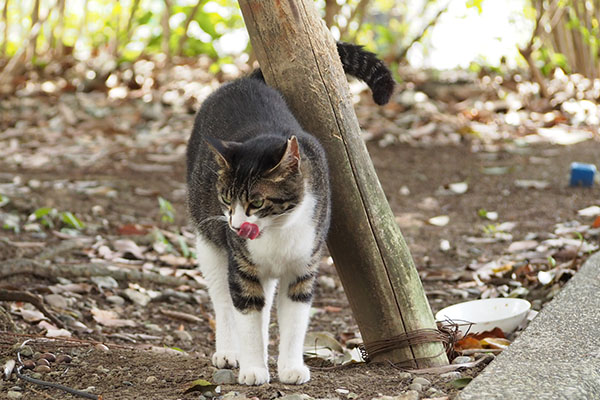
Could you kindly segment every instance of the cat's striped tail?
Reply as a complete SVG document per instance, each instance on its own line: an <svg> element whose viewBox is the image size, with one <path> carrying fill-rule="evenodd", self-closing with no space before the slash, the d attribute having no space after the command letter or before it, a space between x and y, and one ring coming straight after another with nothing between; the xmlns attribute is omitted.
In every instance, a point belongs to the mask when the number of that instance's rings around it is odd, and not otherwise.
<svg viewBox="0 0 600 400"><path fill-rule="evenodd" d="M387 104L393 92L395 86L395 82L391 73L383 61L378 58L374 53L364 50L362 46L341 42L337 42L337 50L345 72L346 73L364 81L370 88L372 92L373 100L379 105ZM260 69L255 69L248 77L264 81L264 77Z"/></svg>
<svg viewBox="0 0 600 400"><path fill-rule="evenodd" d="M364 50L362 46L341 42L337 42L337 50L345 72L363 81L370 87L374 101L379 105L384 105L388 102L393 92L395 86L395 82L391 73L383 61L378 58L374 53Z"/></svg>

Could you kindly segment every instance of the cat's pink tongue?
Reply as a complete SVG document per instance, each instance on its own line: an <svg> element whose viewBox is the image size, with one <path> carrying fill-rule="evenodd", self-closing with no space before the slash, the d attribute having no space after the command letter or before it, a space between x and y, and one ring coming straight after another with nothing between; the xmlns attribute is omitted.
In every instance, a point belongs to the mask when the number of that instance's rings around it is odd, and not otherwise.
<svg viewBox="0 0 600 400"><path fill-rule="evenodd" d="M259 236L259 229L257 225L252 223L246 222L244 222L241 226L238 232L238 236L252 240Z"/></svg>

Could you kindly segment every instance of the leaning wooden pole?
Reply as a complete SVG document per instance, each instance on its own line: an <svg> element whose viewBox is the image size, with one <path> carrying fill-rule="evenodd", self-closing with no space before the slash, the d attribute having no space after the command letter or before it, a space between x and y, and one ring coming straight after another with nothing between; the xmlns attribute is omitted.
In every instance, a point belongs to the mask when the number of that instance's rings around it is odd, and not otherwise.
<svg viewBox="0 0 600 400"><path fill-rule="evenodd" d="M292 110L305 129L318 137L327 152L331 176L333 205L332 223L327 244L334 260L367 349L376 349L370 344L381 344L390 339L392 343L404 335L421 335L424 330L435 330L435 323L421 283L409 252L386 199L363 141L360 136L360 129L349 95L347 80L337 55L335 43L318 14L313 0L239 0L253 47L267 82L282 92ZM373 361L388 360L415 368L443 365L448 363L442 343L428 337L429 342L388 350L373 355Z"/></svg>

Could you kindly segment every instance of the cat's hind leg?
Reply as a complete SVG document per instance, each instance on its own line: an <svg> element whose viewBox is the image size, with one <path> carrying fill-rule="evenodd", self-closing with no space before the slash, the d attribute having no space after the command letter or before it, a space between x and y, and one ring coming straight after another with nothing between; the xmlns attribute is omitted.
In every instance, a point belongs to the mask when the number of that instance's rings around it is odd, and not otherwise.
<svg viewBox="0 0 600 400"><path fill-rule="evenodd" d="M228 257L226 251L218 247L204 238L201 234L197 234L196 250L199 266L208 287L208 291L214 308L216 325L216 350L212 357L212 363L218 368L231 368L236 367L238 363L237 352L237 345L234 334L235 330L235 323L233 314L234 308L229 290L228 275Z"/></svg>
<svg viewBox="0 0 600 400"><path fill-rule="evenodd" d="M310 378L310 372L303 360L303 352L304 340L309 321L312 294L316 272L309 272L305 275L281 280L277 301L277 312L280 336L278 364L278 374L280 382L291 384L301 384L307 382Z"/></svg>

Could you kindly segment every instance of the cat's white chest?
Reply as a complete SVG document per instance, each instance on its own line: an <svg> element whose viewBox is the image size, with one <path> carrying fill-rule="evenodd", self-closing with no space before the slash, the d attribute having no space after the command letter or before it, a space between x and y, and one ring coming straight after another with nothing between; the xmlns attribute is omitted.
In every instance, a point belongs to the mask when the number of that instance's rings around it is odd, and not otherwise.
<svg viewBox="0 0 600 400"><path fill-rule="evenodd" d="M278 278L289 273L299 274L307 267L314 249L316 231L315 222L313 217L316 200L311 194L307 194L302 202L290 217L290 221L281 227L274 227L264 230L260 237L253 241L248 241L248 247L252 260L257 266L262 276L270 278Z"/></svg>

